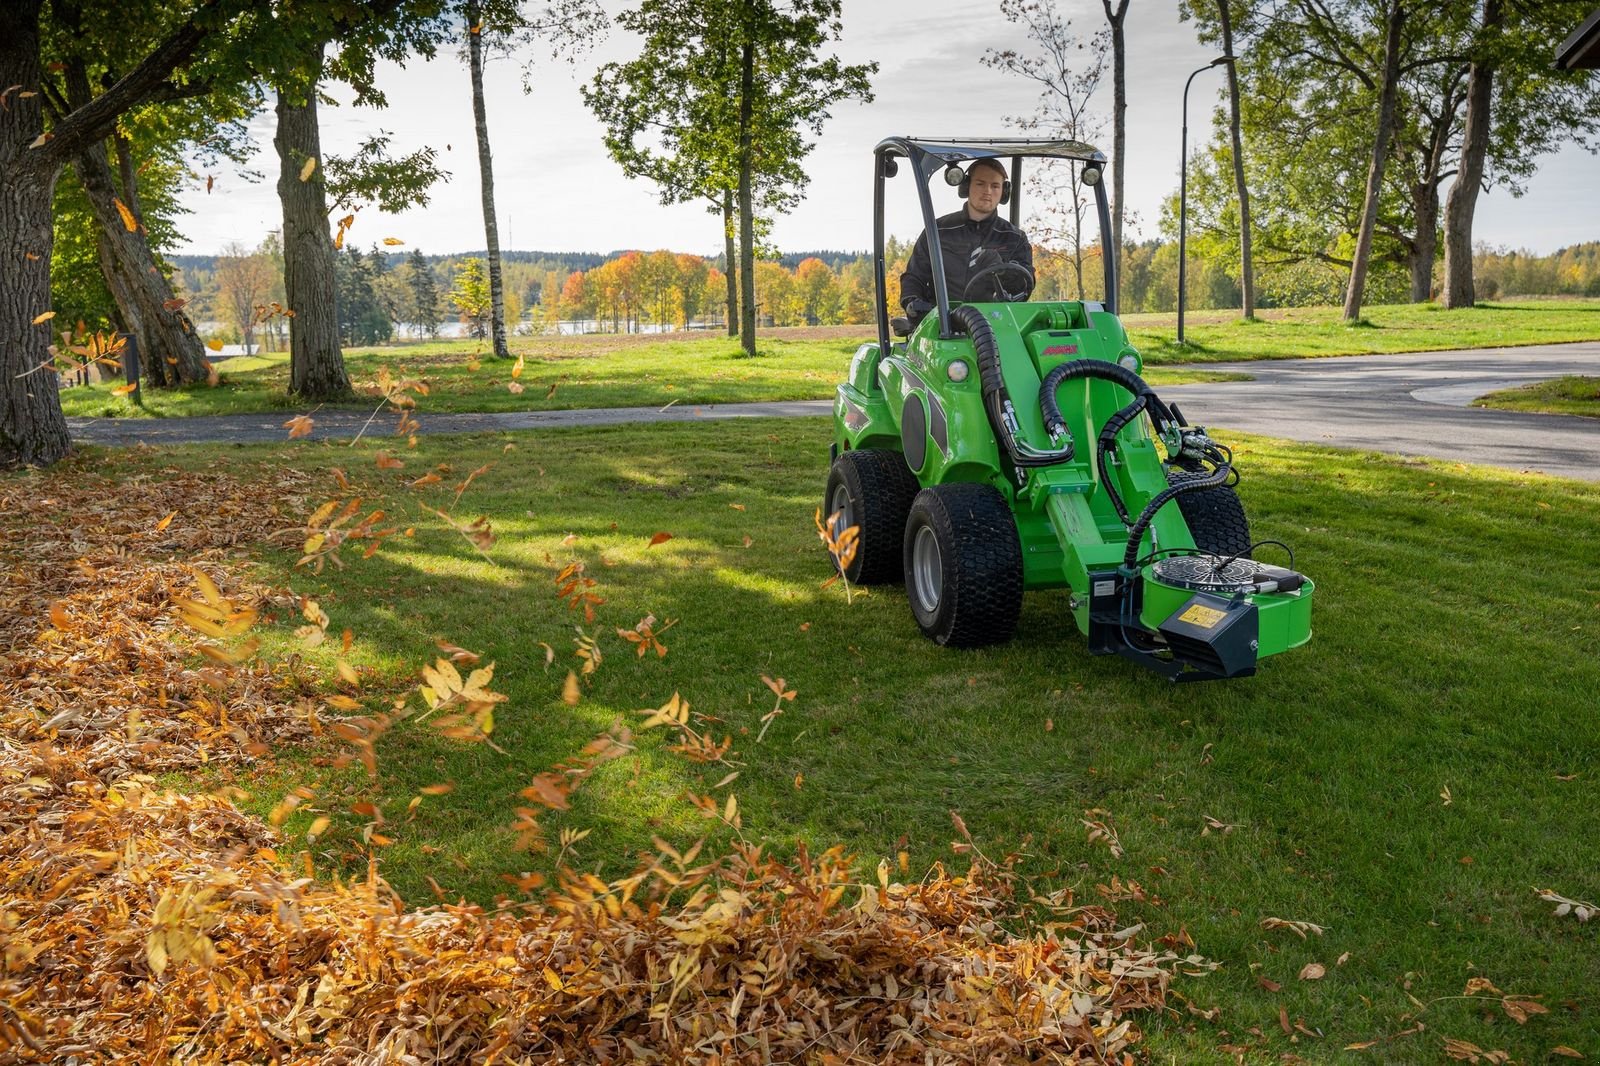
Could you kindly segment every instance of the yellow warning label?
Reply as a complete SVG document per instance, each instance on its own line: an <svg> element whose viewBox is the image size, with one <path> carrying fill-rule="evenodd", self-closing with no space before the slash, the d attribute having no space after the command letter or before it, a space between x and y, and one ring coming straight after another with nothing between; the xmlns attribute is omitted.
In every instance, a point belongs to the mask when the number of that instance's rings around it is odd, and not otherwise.
<svg viewBox="0 0 1600 1066"><path fill-rule="evenodd" d="M1212 628L1226 616L1225 612L1198 604L1193 604L1179 615L1179 620L1204 628Z"/></svg>

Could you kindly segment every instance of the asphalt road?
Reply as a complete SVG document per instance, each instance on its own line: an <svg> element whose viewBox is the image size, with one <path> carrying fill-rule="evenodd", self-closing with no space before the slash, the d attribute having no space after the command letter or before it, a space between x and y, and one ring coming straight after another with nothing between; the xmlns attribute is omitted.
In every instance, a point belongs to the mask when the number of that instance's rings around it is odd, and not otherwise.
<svg viewBox="0 0 1600 1066"><path fill-rule="evenodd" d="M1178 403L1191 423L1316 443L1490 465L1600 482L1600 420L1487 410L1467 406L1476 397L1496 389L1573 374L1600 375L1600 342L1412 354L1208 364L1204 368L1252 374L1254 380L1161 387L1163 399ZM489 414L418 414L423 433L470 433L640 422L705 421L729 418L827 416L832 402L816 401ZM68 419L74 440L101 445L282 442L288 413L165 419ZM315 414L311 439L354 437L369 420L366 414L331 410ZM390 435L395 416L386 413L365 430L381 437Z"/></svg>

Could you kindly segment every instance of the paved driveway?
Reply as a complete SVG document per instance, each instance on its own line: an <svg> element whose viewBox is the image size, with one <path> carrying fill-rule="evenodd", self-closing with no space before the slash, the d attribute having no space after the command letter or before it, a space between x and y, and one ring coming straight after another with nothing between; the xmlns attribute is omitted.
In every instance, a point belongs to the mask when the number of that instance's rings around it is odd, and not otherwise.
<svg viewBox="0 0 1600 1066"><path fill-rule="evenodd" d="M1210 368L1250 373L1255 380L1161 387L1161 396L1180 405L1191 422L1296 440L1544 472L1558 476L1600 481L1600 420L1476 409L1466 406L1473 398L1495 389L1573 374L1600 375L1600 342L1513 348L1206 365ZM460 415L418 413L425 433L472 433L635 422L696 421L749 417L827 416L832 403L820 401ZM284 441L287 413L170 419L68 419L75 440L112 445ZM312 437L352 437L367 423L368 415L342 411L316 413ZM375 421L367 432L387 437L393 423L392 413Z"/></svg>

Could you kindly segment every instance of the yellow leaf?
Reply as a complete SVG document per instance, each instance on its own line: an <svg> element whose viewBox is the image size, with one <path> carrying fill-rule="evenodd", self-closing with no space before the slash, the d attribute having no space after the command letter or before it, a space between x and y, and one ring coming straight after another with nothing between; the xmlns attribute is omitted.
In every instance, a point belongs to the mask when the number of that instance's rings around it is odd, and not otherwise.
<svg viewBox="0 0 1600 1066"><path fill-rule="evenodd" d="M41 324L50 320L56 316L57 312L53 310L41 313L32 319L32 324L35 325Z"/></svg>
<svg viewBox="0 0 1600 1066"><path fill-rule="evenodd" d="M312 431L314 422L308 415L298 415L283 423L284 427L290 430L288 438L295 439L309 436Z"/></svg>
<svg viewBox="0 0 1600 1066"><path fill-rule="evenodd" d="M202 571L197 569L192 572L196 582L206 602L220 609L227 609L229 605L214 582Z"/></svg>
<svg viewBox="0 0 1600 1066"><path fill-rule="evenodd" d="M520 382L513 381L507 383L508 391L513 394L521 394L525 388Z"/></svg>
<svg viewBox="0 0 1600 1066"><path fill-rule="evenodd" d="M114 198L113 202L121 218L126 230L130 232L136 232L138 228L138 223L130 209L119 199Z"/></svg>
<svg viewBox="0 0 1600 1066"><path fill-rule="evenodd" d="M447 794L455 789L454 783L447 782L438 784L423 786L419 791L425 795L434 796Z"/></svg>
<svg viewBox="0 0 1600 1066"><path fill-rule="evenodd" d="M399 246L405 243L403 240L392 237L385 237L382 241L383 244L387 246Z"/></svg>
<svg viewBox="0 0 1600 1066"><path fill-rule="evenodd" d="M354 687L360 687L360 682L359 676L351 665L341 658L336 663L336 669L341 679Z"/></svg>
<svg viewBox="0 0 1600 1066"><path fill-rule="evenodd" d="M569 706L575 706L580 702L581 694L576 674L570 671L563 686L562 701Z"/></svg>
<svg viewBox="0 0 1600 1066"><path fill-rule="evenodd" d="M524 369L525 365L524 355L519 354L511 371L511 375L514 379L520 377Z"/></svg>
<svg viewBox="0 0 1600 1066"><path fill-rule="evenodd" d="M348 696L340 694L326 697L325 702L329 705L344 711L355 712L363 709L360 702Z"/></svg>
<svg viewBox="0 0 1600 1066"><path fill-rule="evenodd" d="M299 180L302 182L309 180L316 168L317 164L317 159L313 157L306 160L299 174Z"/></svg>
<svg viewBox="0 0 1600 1066"><path fill-rule="evenodd" d="M130 394L137 390L139 386L137 382L129 382L113 389L111 394L117 396L122 396Z"/></svg>
<svg viewBox="0 0 1600 1066"><path fill-rule="evenodd" d="M178 512L174 511L170 513L157 524L156 529L157 532L164 531L172 523Z"/></svg>
<svg viewBox="0 0 1600 1066"><path fill-rule="evenodd" d="M206 347L215 352L220 352L223 347L223 342L218 339L214 339L207 342Z"/></svg>
<svg viewBox="0 0 1600 1066"><path fill-rule="evenodd" d="M307 832L306 837L308 841L313 841L318 837L327 829L330 824L330 818L326 816L319 816L312 823Z"/></svg>

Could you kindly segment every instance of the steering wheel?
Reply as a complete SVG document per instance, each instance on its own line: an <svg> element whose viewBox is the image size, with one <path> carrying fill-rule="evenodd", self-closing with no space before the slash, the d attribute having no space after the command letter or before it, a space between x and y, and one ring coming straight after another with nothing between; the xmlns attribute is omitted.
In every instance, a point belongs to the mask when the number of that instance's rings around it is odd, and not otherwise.
<svg viewBox="0 0 1600 1066"><path fill-rule="evenodd" d="M970 278L963 292L963 299L970 302L997 299L1003 302L1021 302L1026 300L1034 287L1035 279L1031 269L1013 260L993 264L980 270ZM978 289L979 282L988 282L987 288ZM1017 282L1014 288L1006 284L1008 280Z"/></svg>

